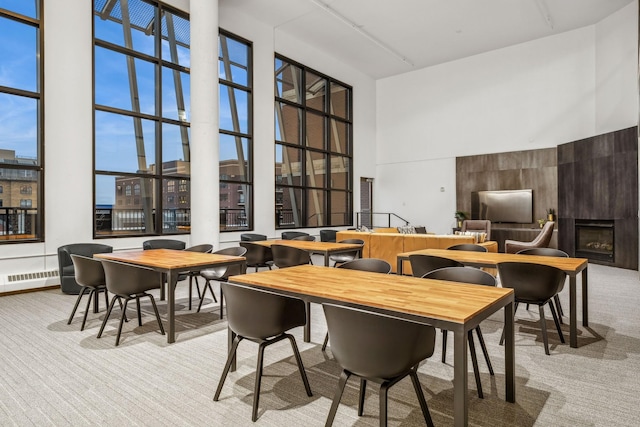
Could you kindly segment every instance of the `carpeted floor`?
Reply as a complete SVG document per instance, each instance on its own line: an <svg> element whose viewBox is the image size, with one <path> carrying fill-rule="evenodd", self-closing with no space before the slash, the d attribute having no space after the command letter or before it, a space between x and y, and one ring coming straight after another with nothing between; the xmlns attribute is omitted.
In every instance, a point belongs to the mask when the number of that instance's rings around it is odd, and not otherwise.
<svg viewBox="0 0 640 427"><path fill-rule="evenodd" d="M258 422L250 422L258 345L243 341L239 349L238 370L229 375L219 402L211 401L226 358L227 344L226 322L219 320L218 306L209 301L201 313L187 310L186 285L178 284L177 342L169 345L159 332L149 303L143 304L143 327L137 326L133 310L129 317L135 319L125 325L120 347L114 347L117 315L109 323L101 340L95 338L105 313L103 299L100 314L89 313L86 330L79 331L83 305L70 326L66 323L76 297L53 290L0 297L0 426L203 426L324 426L340 369L328 351L324 354L320 348L326 329L321 307L312 305L312 343L302 342L302 328L294 330L314 395L307 398L288 343L284 341L267 348ZM498 344L502 328L500 313L481 324L496 374L491 378L481 355L479 360L485 399L477 398L473 373L469 371L470 426L637 426L640 415L637 399L640 394L640 283L637 272L590 264L590 328L579 327L579 349L560 343L551 320L548 325L552 356L545 356L538 323L537 309L518 309L516 327L516 404L504 402L504 350ZM420 379L436 426L452 425L452 403L453 351L450 343L446 365L440 362L440 333L437 337L435 355L420 366ZM409 378L389 390L389 426L420 426L425 425ZM334 426L378 425L378 394L370 387L363 417L357 417L357 380L348 383ZM560 298L568 311L568 286ZM166 316L166 302L159 302L161 316ZM568 323L563 328L568 341Z"/></svg>

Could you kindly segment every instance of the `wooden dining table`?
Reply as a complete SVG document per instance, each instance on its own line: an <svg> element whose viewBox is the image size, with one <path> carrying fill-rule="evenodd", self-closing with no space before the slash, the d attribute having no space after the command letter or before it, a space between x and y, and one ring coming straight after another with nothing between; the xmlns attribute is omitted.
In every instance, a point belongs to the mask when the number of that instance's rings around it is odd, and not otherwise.
<svg viewBox="0 0 640 427"><path fill-rule="evenodd" d="M246 259L243 257L178 250L168 249L153 249L151 250L140 250L98 254L94 254L95 258L107 259L150 268L167 275L167 310L168 316L167 339L168 343L175 343L175 290L179 274L191 271L198 271L219 266L240 265L243 272L246 272Z"/></svg>
<svg viewBox="0 0 640 427"><path fill-rule="evenodd" d="M330 261L330 256L336 254L350 252L361 249L362 245L358 244L314 241L294 240L282 239L284 240L271 240L253 241L249 243L270 247L274 244L292 246L307 251L311 254L319 254L324 256L324 265L329 267Z"/></svg>
<svg viewBox="0 0 640 427"><path fill-rule="evenodd" d="M504 308L506 401L515 403L515 364L513 308L514 304L514 293L512 289L481 286L443 281L320 266L305 265L287 268L229 277L230 282L249 286L299 298L306 302L339 304L352 306L442 328L454 332L454 392L453 413L455 426L466 426L468 422L468 400L467 333L492 314ZM229 347L235 335L229 329ZM310 326L308 321L305 328Z"/></svg>
<svg viewBox="0 0 640 427"><path fill-rule="evenodd" d="M415 254L422 254L448 258L460 262L465 265L477 267L494 268L501 262L524 262L548 265L561 269L570 277L570 345L573 349L578 347L577 336L577 302L576 289L577 275L581 273L582 283L582 325L588 328L588 260L583 258L572 258L502 253L448 250L444 249L424 249L401 253L397 257L397 270L399 275L403 274L403 263L409 261L409 256Z"/></svg>

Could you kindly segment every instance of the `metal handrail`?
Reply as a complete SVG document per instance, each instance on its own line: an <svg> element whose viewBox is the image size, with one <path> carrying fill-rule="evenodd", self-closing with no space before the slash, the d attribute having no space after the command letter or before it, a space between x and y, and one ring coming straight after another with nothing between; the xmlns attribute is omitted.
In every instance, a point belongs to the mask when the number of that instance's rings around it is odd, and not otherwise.
<svg viewBox="0 0 640 427"><path fill-rule="evenodd" d="M394 213L366 212L356 212L356 223L357 229L364 225L370 228L383 227L391 227L392 221L392 217L405 223L402 225L409 225L409 221L405 219ZM379 218L379 216L386 216L386 225L380 225L380 221L375 221L373 220Z"/></svg>

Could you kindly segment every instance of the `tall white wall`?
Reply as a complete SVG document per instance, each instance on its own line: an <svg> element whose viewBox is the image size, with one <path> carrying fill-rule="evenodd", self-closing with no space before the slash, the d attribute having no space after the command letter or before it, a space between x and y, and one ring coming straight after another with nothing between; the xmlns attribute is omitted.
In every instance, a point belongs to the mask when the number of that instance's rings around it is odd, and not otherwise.
<svg viewBox="0 0 640 427"><path fill-rule="evenodd" d="M619 59L619 55L628 55L626 37L637 37L636 21L623 14L618 14L598 27L592 26L377 81L377 158L376 211L395 212L417 225L425 225L428 230L440 233L450 233L456 204L455 183L455 156L545 148L597 134L605 127L625 128L637 123L637 92L635 84L627 88L632 94L621 98L614 93L628 84L628 73L636 73L637 55ZM609 49L612 44L625 39L625 47L616 49L617 54L600 55L597 49ZM602 72L617 67L624 68L605 81L601 78Z"/></svg>

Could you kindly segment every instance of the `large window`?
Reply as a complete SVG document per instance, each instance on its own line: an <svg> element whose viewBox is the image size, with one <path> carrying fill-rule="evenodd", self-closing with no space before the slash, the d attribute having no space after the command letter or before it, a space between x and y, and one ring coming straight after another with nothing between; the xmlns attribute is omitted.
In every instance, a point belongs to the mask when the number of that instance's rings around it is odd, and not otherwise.
<svg viewBox="0 0 640 427"><path fill-rule="evenodd" d="M190 74L190 26L187 16L152 0L94 0L94 111L95 237L108 236L188 233L190 227L190 127ZM179 181L178 198L174 195L175 181Z"/></svg>
<svg viewBox="0 0 640 427"><path fill-rule="evenodd" d="M253 230L253 211L252 207L253 181L252 155L253 151L252 127L252 69L251 65L252 51L251 43L221 30L219 37L219 83L220 103L219 107L220 157L219 173L220 211L220 231Z"/></svg>
<svg viewBox="0 0 640 427"><path fill-rule="evenodd" d="M0 207L0 243L12 242L43 241L43 213L42 209L43 191L43 158L42 113L43 108L42 85L42 25L41 16L42 4L41 0L6 1L0 0L0 188L4 194ZM26 200L22 198L24 194L33 194L33 198Z"/></svg>
<svg viewBox="0 0 640 427"><path fill-rule="evenodd" d="M292 228L352 225L352 210L352 88L318 72L276 54L275 63L275 163L276 177L275 211L276 228Z"/></svg>

